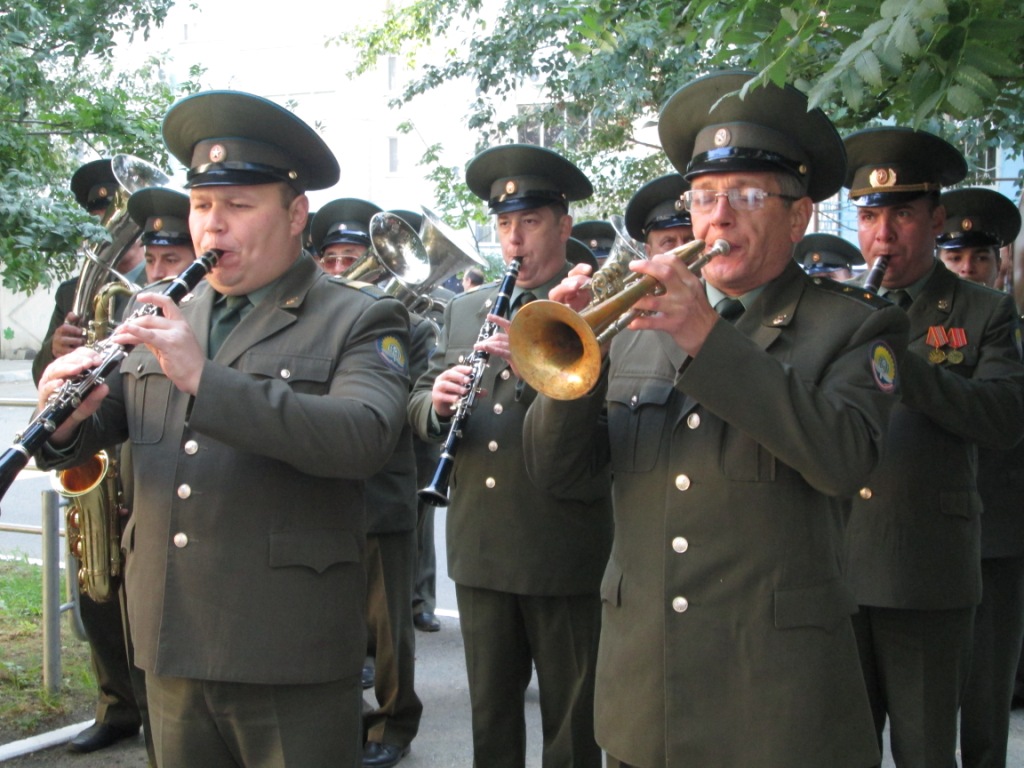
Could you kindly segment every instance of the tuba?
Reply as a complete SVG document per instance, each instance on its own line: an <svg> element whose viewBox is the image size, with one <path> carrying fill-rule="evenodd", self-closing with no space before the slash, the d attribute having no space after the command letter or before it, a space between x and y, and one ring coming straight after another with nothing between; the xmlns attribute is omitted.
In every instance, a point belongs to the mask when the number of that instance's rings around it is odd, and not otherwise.
<svg viewBox="0 0 1024 768"><path fill-rule="evenodd" d="M52 481L55 490L70 501L65 519L69 551L79 562L79 588L97 602L107 602L115 596L122 569L120 545L120 519L125 510L124 497L117 460L102 450L80 466L54 473ZM102 221L112 239L96 247L86 246L85 259L76 287L73 311L87 323L86 338L89 347L107 339L115 324L115 302L118 297L135 295L139 288L114 269L118 262L139 237L141 229L127 213L128 196L145 187L166 185L171 180L160 169L137 157L120 154L111 159L112 170L119 183L113 202Z"/></svg>
<svg viewBox="0 0 1024 768"><path fill-rule="evenodd" d="M422 228L419 234L400 216L387 212L376 213L369 224L373 248L381 264L392 276L382 290L402 301L410 311L424 314L431 311L444 309L443 304L428 295L431 290L459 271L475 265L487 268L487 264L478 252L428 208L422 207L424 214Z"/></svg>

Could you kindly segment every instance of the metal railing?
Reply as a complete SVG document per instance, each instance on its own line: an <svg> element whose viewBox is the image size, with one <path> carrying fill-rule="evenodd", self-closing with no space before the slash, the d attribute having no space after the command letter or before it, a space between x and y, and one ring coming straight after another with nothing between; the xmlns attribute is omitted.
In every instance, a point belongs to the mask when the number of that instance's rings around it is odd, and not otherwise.
<svg viewBox="0 0 1024 768"><path fill-rule="evenodd" d="M77 561L60 542L65 533L60 527L62 508L69 503L53 490L46 490L41 493L41 526L31 526L0 522L0 531L42 536L42 583L43 683L47 692L53 696L59 691L61 683L60 630L60 618L62 613L69 612L69 623L73 633L79 640L87 640L81 617L77 572L79 567ZM34 407L38 404L35 399L19 398L0 398L0 406L21 406ZM60 603L60 585L62 562L61 551L66 554L65 580L68 602ZM24 472L39 471L27 467Z"/></svg>

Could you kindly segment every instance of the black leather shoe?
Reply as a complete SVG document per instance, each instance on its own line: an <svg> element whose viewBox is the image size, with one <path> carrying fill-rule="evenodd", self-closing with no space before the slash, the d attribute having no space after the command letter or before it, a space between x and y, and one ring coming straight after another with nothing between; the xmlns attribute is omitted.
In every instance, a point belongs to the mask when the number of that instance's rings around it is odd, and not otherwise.
<svg viewBox="0 0 1024 768"><path fill-rule="evenodd" d="M363 690L374 687L375 679L375 670L374 666L367 664L362 667L361 682Z"/></svg>
<svg viewBox="0 0 1024 768"><path fill-rule="evenodd" d="M409 754L410 749L408 745L401 747L395 745L372 742L367 742L364 747L362 761L363 768L389 768L396 765L403 758Z"/></svg>
<svg viewBox="0 0 1024 768"><path fill-rule="evenodd" d="M414 614L413 619L413 623L415 628L421 631L428 632L438 632L441 628L441 623L433 613L424 611Z"/></svg>
<svg viewBox="0 0 1024 768"><path fill-rule="evenodd" d="M123 739L134 736L139 732L139 727L119 727L94 722L92 726L85 729L69 742L68 747L69 751L81 753L90 753L107 747Z"/></svg>

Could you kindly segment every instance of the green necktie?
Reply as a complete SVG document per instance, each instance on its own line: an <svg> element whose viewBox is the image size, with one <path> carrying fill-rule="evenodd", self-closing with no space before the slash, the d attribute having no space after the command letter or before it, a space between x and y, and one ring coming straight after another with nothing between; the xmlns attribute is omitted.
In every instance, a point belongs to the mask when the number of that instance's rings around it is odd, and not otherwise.
<svg viewBox="0 0 1024 768"><path fill-rule="evenodd" d="M896 289L887 292L885 296L888 300L905 310L909 309L913 301L913 300L908 291L901 289Z"/></svg>
<svg viewBox="0 0 1024 768"><path fill-rule="evenodd" d="M224 301L215 305L215 310L210 330L209 341L209 357L213 358L225 340L240 320L243 310L250 303L246 295L240 296L227 296Z"/></svg>
<svg viewBox="0 0 1024 768"><path fill-rule="evenodd" d="M536 296L530 291L525 291L519 295L513 305L510 317L512 316L525 305L535 300Z"/></svg>
<svg viewBox="0 0 1024 768"><path fill-rule="evenodd" d="M722 318L733 324L739 316L743 314L745 308L739 299L726 297L717 303L715 308Z"/></svg>

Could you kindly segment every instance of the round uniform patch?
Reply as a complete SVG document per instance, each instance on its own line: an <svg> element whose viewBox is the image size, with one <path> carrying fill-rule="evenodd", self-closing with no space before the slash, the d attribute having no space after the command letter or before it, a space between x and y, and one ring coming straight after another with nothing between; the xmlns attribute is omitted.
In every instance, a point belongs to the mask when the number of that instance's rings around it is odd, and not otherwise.
<svg viewBox="0 0 1024 768"><path fill-rule="evenodd" d="M877 386L882 392L890 393L894 391L896 379L896 363L893 351L886 342L878 342L873 345L870 354L871 358L872 372Z"/></svg>
<svg viewBox="0 0 1024 768"><path fill-rule="evenodd" d="M406 352L400 340L393 336L388 335L378 339L376 343L378 353L381 358L389 367L400 372L407 373L407 357Z"/></svg>

